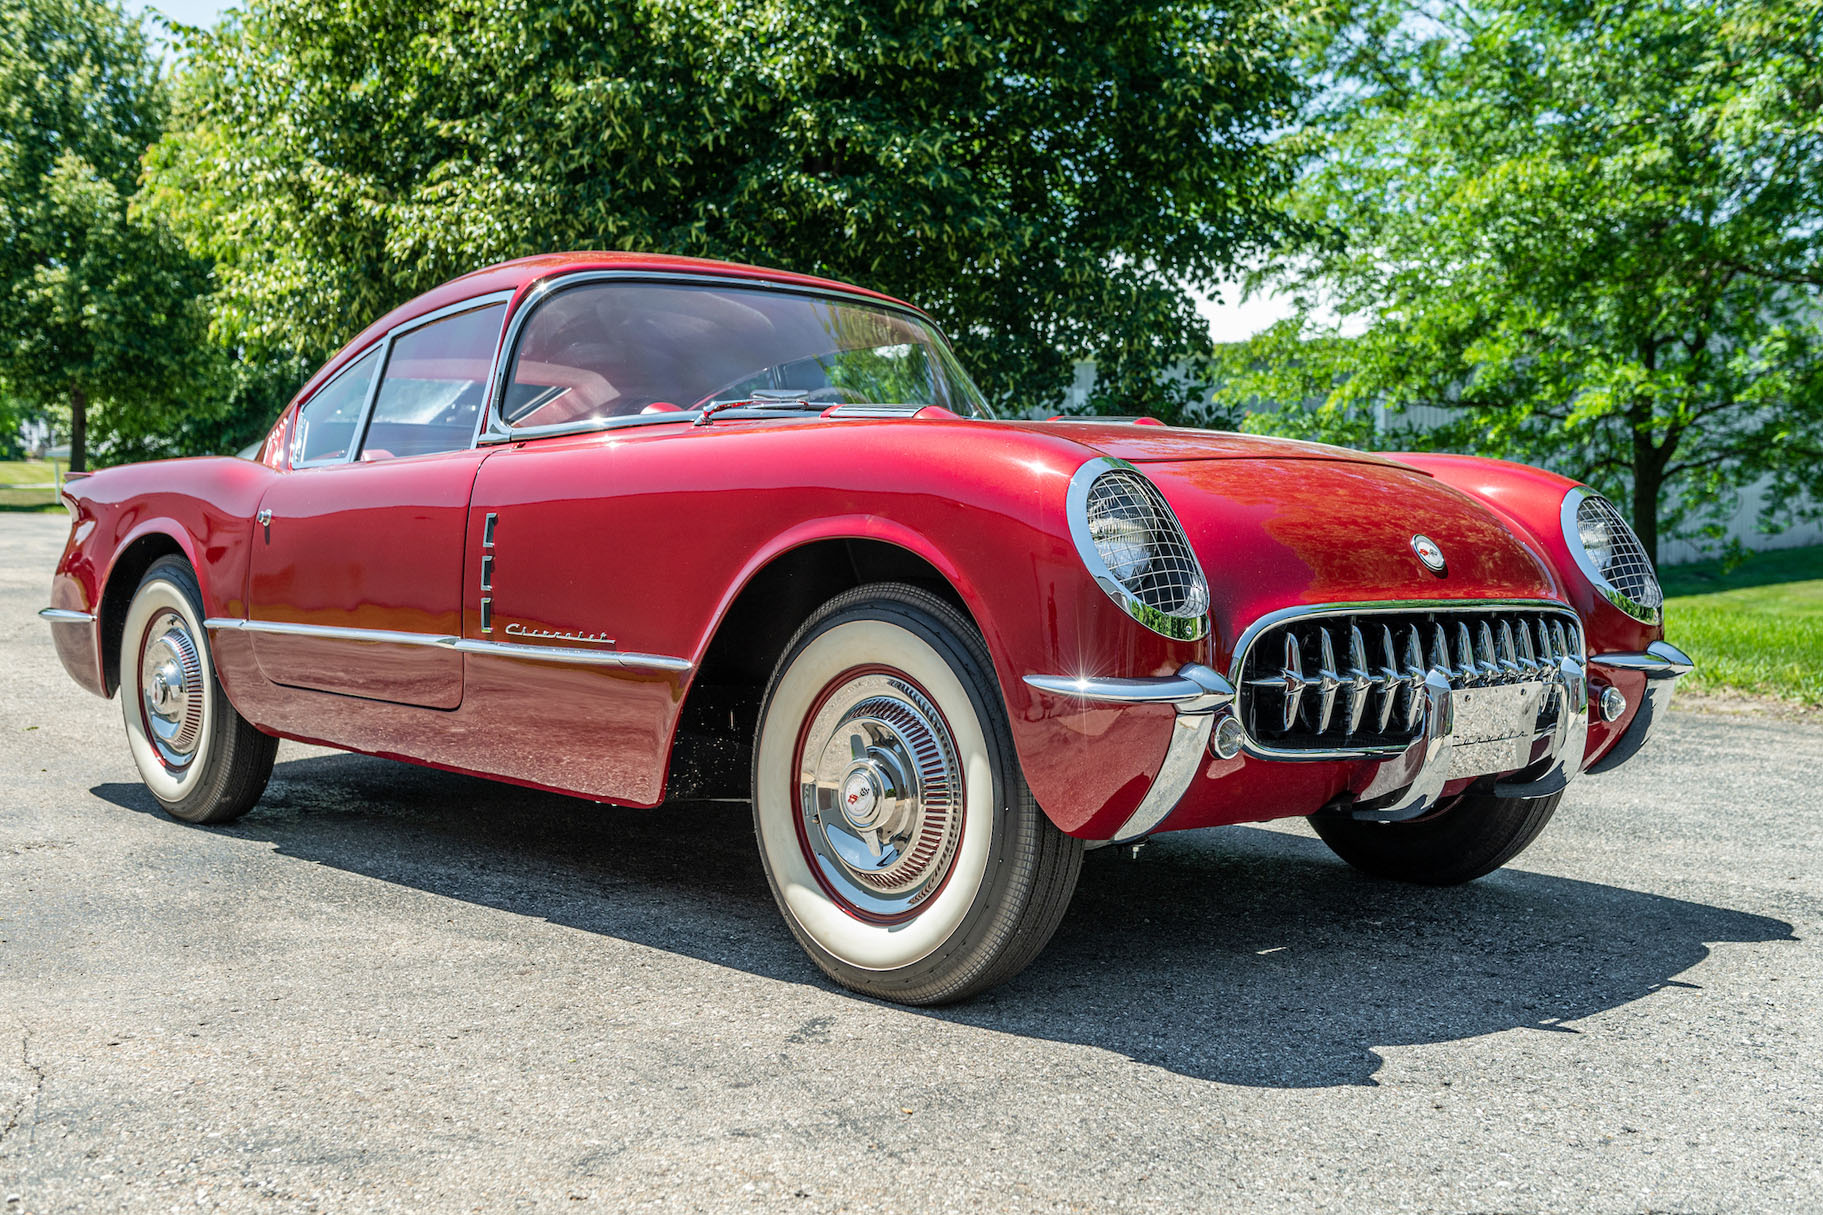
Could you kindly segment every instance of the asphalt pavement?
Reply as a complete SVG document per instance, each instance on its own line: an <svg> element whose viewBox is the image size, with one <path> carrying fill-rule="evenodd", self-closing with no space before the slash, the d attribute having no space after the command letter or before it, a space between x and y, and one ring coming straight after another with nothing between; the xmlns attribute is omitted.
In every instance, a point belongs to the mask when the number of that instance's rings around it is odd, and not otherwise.
<svg viewBox="0 0 1823 1215"><path fill-rule="evenodd" d="M262 805L229 828L193 828L164 817L134 776L115 703L84 693L63 674L37 616L67 525L63 515L0 515L0 1215L77 1211L1128 1211L1727 1212L1823 1210L1823 818L1823 726L1674 712L1642 756L1617 774L1577 782L1545 835L1506 870L1465 888L1432 891L1378 883L1343 867L1300 822L1167 835L1138 854L1092 853L1068 919L1038 962L1014 982L962 1007L920 1012L857 998L824 982L779 922L760 870L744 804L622 810L287 742Z"/></svg>

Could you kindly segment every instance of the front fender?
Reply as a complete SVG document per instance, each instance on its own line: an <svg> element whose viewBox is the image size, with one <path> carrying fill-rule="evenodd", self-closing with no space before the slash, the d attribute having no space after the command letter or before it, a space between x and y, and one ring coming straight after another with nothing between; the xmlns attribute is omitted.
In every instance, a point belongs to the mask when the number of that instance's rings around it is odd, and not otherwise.
<svg viewBox="0 0 1823 1215"><path fill-rule="evenodd" d="M1586 764L1602 758L1622 736L1644 703L1645 677L1633 671L1606 669L1599 662L1600 655L1644 652L1651 643L1665 638L1663 623L1643 623L1615 607L1582 573L1563 533L1562 512L1564 497L1581 483L1537 467L1485 457L1431 453L1401 453L1394 456L1481 500L1510 525L1556 572L1565 596L1583 620L1589 654L1598 660L1593 674L1600 683L1617 688L1626 698L1629 708L1612 723L1592 713L1588 733Z"/></svg>

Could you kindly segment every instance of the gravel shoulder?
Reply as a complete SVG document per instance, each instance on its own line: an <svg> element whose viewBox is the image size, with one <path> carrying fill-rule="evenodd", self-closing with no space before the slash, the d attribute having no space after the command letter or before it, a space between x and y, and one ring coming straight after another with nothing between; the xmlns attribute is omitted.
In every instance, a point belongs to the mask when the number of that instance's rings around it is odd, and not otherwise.
<svg viewBox="0 0 1823 1215"><path fill-rule="evenodd" d="M192 828L163 817L133 775L115 704L86 695L63 674L37 617L67 524L62 516L0 516L0 719L7 736L0 810L0 1215L74 1211L410 1211L532 1210L1717 1212L1814 1210L1823 1187L1823 836L1819 808L1823 723L1768 717L1673 712L1643 757L1616 775L1577 782L1546 834L1509 869L1458 891L1380 885L1338 863L1300 823L1170 835L1138 854L1093 853L1064 928L1029 972L977 1002L929 1013L883 1005L834 990L799 952L773 909L741 804L626 811L287 742L263 804L231 828Z"/></svg>

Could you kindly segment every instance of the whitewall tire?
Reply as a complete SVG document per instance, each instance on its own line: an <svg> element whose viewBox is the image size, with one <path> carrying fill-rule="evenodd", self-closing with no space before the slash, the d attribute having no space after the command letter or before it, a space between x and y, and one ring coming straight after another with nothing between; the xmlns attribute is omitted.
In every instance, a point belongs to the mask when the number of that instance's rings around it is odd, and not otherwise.
<svg viewBox="0 0 1823 1215"><path fill-rule="evenodd" d="M1022 970L1050 938L1066 907L1080 866L1081 844L1057 831L1032 800L1019 769L997 684L979 635L967 618L929 592L903 584L876 584L836 597L803 626L778 664L762 708L754 761L754 818L761 855L775 897L794 935L826 974L856 991L908 1003L933 1004L965 998Z"/></svg>
<svg viewBox="0 0 1823 1215"><path fill-rule="evenodd" d="M257 802L270 776L278 740L254 729L228 702L215 675L199 590L193 570L181 558L167 557L154 562L143 577L125 614L119 664L122 711L130 753L145 784L162 807L173 816L192 823L219 823L241 816Z"/></svg>

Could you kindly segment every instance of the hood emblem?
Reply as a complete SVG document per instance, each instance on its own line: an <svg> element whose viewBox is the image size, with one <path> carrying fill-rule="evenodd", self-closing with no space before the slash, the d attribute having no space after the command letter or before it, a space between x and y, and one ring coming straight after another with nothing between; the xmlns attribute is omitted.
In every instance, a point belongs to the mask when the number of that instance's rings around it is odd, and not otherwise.
<svg viewBox="0 0 1823 1215"><path fill-rule="evenodd" d="M1441 574L1445 571L1446 561L1441 548L1430 538L1422 534L1415 534L1411 541L1411 547L1423 565L1434 573Z"/></svg>

